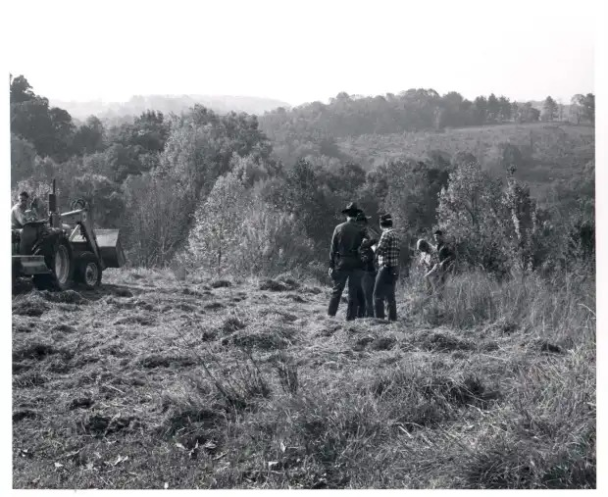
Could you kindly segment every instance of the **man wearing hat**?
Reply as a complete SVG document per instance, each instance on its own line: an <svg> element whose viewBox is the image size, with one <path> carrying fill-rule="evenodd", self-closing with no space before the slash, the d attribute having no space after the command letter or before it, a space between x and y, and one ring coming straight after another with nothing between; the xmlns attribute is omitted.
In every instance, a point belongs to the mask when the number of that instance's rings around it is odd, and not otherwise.
<svg viewBox="0 0 608 497"><path fill-rule="evenodd" d="M388 301L388 308L389 320L394 321L397 319L395 292L396 283L398 278L399 260L401 242L397 233L393 228L393 222L391 214L384 214L380 216L380 225L382 232L376 251L376 256L378 263L378 270L373 292L375 307L375 317L384 319L385 315L384 310L384 300Z"/></svg>
<svg viewBox="0 0 608 497"><path fill-rule="evenodd" d="M356 220L357 214L361 211L355 203L351 202L341 212L347 216L346 221L336 226L333 233L329 257L329 274L333 282L333 287L328 308L328 316L336 316L341 296L348 281L348 301L346 315L347 320L355 320L357 313L357 298L361 290L361 281L363 265L358 252L365 235L364 231Z"/></svg>

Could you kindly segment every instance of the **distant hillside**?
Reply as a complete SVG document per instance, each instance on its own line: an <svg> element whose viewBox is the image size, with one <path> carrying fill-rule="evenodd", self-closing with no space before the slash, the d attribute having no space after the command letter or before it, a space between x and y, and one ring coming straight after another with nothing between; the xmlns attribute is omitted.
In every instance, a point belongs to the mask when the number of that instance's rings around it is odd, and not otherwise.
<svg viewBox="0 0 608 497"><path fill-rule="evenodd" d="M51 100L51 105L66 109L75 119L84 119L91 115L95 115L101 118L123 117L134 115L138 115L147 110L155 110L167 114L172 112L177 113L184 111L198 103L218 113L223 114L233 111L259 115L280 107L291 108L290 104L277 100L255 97L244 96L202 95L149 95L145 96L133 96L128 102L106 102L99 100L79 102L71 101Z"/></svg>
<svg viewBox="0 0 608 497"><path fill-rule="evenodd" d="M461 128L438 132L399 133L386 135L364 135L337 140L338 149L368 170L385 162L409 157L421 160L442 156L447 160L458 152L467 152L473 154L481 163L484 168L500 175L504 175L503 171L497 170L498 148L499 144L508 142L516 146L521 151L523 163L516 173L516 177L528 183L534 193L542 198L550 185L560 181L570 181L585 170L585 165L594 160L595 154L595 129L591 126L581 126L560 124L534 123L530 124L514 124Z"/></svg>

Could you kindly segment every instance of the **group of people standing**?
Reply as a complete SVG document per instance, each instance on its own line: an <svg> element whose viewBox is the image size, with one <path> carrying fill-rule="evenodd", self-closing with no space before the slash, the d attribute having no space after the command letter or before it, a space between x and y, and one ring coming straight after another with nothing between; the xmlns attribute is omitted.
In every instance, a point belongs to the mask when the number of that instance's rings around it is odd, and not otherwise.
<svg viewBox="0 0 608 497"><path fill-rule="evenodd" d="M397 317L395 290L399 275L399 267L402 239L394 228L391 214L381 214L379 223L382 234L377 234L369 225L369 218L353 201L342 212L346 217L346 221L338 225L334 230L331 242L328 274L334 283L328 308L328 316L336 316L342 294L348 282L348 297L346 315L347 320L364 317L385 318L385 300L388 304L388 320L395 321ZM445 283L449 268L454 260L454 254L444 241L442 232L438 229L434 234L436 246L432 247L426 240L419 240L417 246L421 256L421 262L426 269L425 278L429 292L433 293L440 292Z"/></svg>

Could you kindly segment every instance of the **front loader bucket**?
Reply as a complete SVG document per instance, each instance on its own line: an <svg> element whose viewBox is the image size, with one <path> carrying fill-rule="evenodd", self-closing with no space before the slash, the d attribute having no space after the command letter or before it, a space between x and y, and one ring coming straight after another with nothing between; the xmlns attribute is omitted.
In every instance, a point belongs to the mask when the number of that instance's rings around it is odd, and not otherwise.
<svg viewBox="0 0 608 497"><path fill-rule="evenodd" d="M103 262L106 267L115 268L121 267L125 264L126 260L122 246L120 242L120 230L116 229L96 229L95 231L97 242Z"/></svg>
<svg viewBox="0 0 608 497"><path fill-rule="evenodd" d="M25 275L50 274L50 270L47 267L43 256L12 256L13 271L20 275Z"/></svg>

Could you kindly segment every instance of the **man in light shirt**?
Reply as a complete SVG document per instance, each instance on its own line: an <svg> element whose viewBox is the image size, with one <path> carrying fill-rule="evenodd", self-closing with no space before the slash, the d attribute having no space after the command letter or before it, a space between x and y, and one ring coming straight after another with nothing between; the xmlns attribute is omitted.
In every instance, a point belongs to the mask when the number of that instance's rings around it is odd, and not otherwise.
<svg viewBox="0 0 608 497"><path fill-rule="evenodd" d="M29 195L27 192L24 191L19 194L19 202L12 208L11 215L11 219L12 229L18 229L22 228L26 222L26 213L28 205Z"/></svg>

